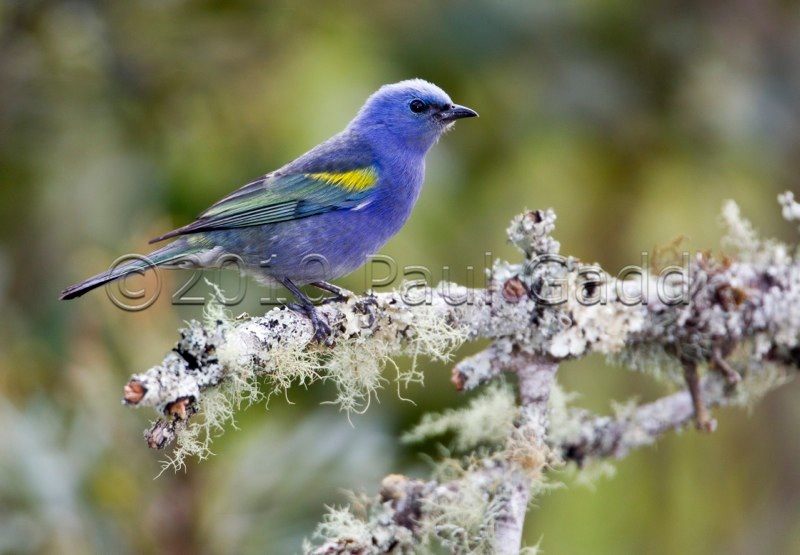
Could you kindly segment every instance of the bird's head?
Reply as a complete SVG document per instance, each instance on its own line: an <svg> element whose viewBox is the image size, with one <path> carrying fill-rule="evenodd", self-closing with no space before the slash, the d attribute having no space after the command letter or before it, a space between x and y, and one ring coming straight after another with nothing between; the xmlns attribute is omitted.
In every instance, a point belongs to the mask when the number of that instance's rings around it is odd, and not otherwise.
<svg viewBox="0 0 800 555"><path fill-rule="evenodd" d="M421 79L412 79L384 86L370 96L350 126L367 136L380 141L389 141L396 146L424 154L457 119L479 115L472 109L454 104L448 95L439 87Z"/></svg>

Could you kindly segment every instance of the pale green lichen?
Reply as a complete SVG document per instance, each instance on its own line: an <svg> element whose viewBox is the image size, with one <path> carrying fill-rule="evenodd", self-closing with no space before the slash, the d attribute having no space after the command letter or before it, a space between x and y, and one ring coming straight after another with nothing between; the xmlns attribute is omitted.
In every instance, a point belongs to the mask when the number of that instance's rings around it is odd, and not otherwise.
<svg viewBox="0 0 800 555"><path fill-rule="evenodd" d="M540 546L543 540L543 536L542 535L535 545L522 547L519 552L519 555L539 555L543 553Z"/></svg>
<svg viewBox="0 0 800 555"><path fill-rule="evenodd" d="M258 386L254 369L245 365L234 365L230 367L222 362L226 369L225 378L218 386L206 389L197 401L199 415L176 433L175 441L176 445L171 456L162 461L162 473L171 467L175 470L186 469L186 457L194 457L202 461L212 454L210 447L214 437L222 434L228 425L235 427L235 411L242 406L261 401L264 397ZM204 314L205 326L209 329L220 327L229 331L236 323L220 302L211 302L205 307ZM218 351L217 355L223 362L228 354ZM221 298L222 293L212 284L216 292L215 298ZM230 342L225 345L234 348Z"/></svg>
<svg viewBox="0 0 800 555"><path fill-rule="evenodd" d="M505 468L506 473L514 469L523 471L521 475L527 479L530 495L528 503L533 504L535 497L562 487L561 483L552 483L544 479L541 471L544 465L545 453L531 438L516 437L524 442L514 443L514 431L503 449L491 454L480 448L461 460L445 457L434 466L433 478L441 485L439 495L428 495L423 502L423 516L422 529L428 539L435 539L452 553L495 553L495 526L509 509L509 496L513 488L507 488L506 474L493 474L497 469ZM523 450L527 463L520 456Z"/></svg>
<svg viewBox="0 0 800 555"><path fill-rule="evenodd" d="M557 217L553 209L526 211L514 217L506 231L510 242L522 252L529 259L546 254L558 254L561 244L552 237Z"/></svg>
<svg viewBox="0 0 800 555"><path fill-rule="evenodd" d="M492 553L494 544L494 527L495 523L504 510L503 499L491 494L485 484L469 475L477 470L478 461L465 468L455 460L446 460L437 465L437 479L441 482L455 482L459 485L453 492L447 495L428 496L423 501L423 512L425 518L422 524L423 533L428 540L435 538L446 549L454 553Z"/></svg>
<svg viewBox="0 0 800 555"><path fill-rule="evenodd" d="M448 410L438 414L426 414L420 423L402 437L404 442L417 442L449 433L453 434L453 448L460 453L484 445L500 445L508 436L513 427L513 423L518 414L513 391L507 384L498 383L488 386L480 395L475 397L466 407Z"/></svg>
<svg viewBox="0 0 800 555"><path fill-rule="evenodd" d="M617 471L616 467L613 462L605 459L587 459L580 468L574 465L568 466L566 471L567 476L571 476L573 483L577 485L588 489L592 491L596 490L598 482L611 479L616 475Z"/></svg>
<svg viewBox="0 0 800 555"><path fill-rule="evenodd" d="M745 379L739 385L726 399L727 404L746 407L749 411L769 392L791 381L795 376L795 372L788 373L786 366L752 359L748 359L743 365L742 373Z"/></svg>
<svg viewBox="0 0 800 555"><path fill-rule="evenodd" d="M543 478L543 471L550 462L551 457L550 450L537 435L532 426L515 427L507 439L502 450L496 455L500 460L508 461L515 467L521 470L527 478L530 484L531 492L540 493L548 489L548 484Z"/></svg>
<svg viewBox="0 0 800 555"><path fill-rule="evenodd" d="M790 191L786 191L778 196L778 201L782 208L782 217L787 221L796 221L800 220L800 203L796 202L794 198L794 193Z"/></svg>
<svg viewBox="0 0 800 555"><path fill-rule="evenodd" d="M334 351L324 363L324 380L333 382L337 389L337 398L330 403L338 405L341 411L362 414L369 408L371 400L388 381L382 374L388 362L392 362L390 350L386 344L378 341L362 342L355 340L346 340L339 343ZM402 374L398 374L398 381L402 379Z"/></svg>
<svg viewBox="0 0 800 555"><path fill-rule="evenodd" d="M679 360L673 355L667 352L664 345L656 343L638 343L617 353L607 355L607 361L609 365L626 367L649 375L658 380L678 385L683 383L682 367Z"/></svg>
<svg viewBox="0 0 800 555"><path fill-rule="evenodd" d="M740 208L737 203L732 200L728 200L723 205L721 216L721 221L726 228L727 232L723 240L723 245L732 247L742 254L751 254L761 250L762 244L757 233L750 222L741 216Z"/></svg>
<svg viewBox="0 0 800 555"><path fill-rule="evenodd" d="M760 264L774 264L786 267L791 261L790 247L781 242L770 239L761 239L750 221L742 216L738 204L731 199L724 203L721 216L722 223L726 229L726 234L723 238L722 244L736 251L739 261ZM786 204L783 210L786 214Z"/></svg>
<svg viewBox="0 0 800 555"><path fill-rule="evenodd" d="M336 538L344 542L353 544L357 546L367 546L372 545L372 530L368 521L354 514L349 507L340 507L326 506L326 512L314 533L314 537L325 538ZM303 551L308 552L312 550L311 544L304 542Z"/></svg>
<svg viewBox="0 0 800 555"><path fill-rule="evenodd" d="M278 395L286 395L292 385L308 385L318 380L331 381L336 385L337 395L333 402L349 415L366 411L371 401L390 380L383 375L387 366L394 369L398 396L402 399L401 388L413 383L423 383L423 373L419 370L418 359L423 356L437 360L447 360L452 352L466 340L466 331L448 324L440 312L426 306L416 307L415 311L402 310L394 317L402 334L380 330L376 336L364 331L356 315L350 323L360 329L347 328L332 350L308 344L307 330L296 327L296 317L285 310L275 309L262 318L239 321L231 316L219 300L212 300L205 308L205 328L219 330L225 338L215 354L224 371L219 384L204 390L196 401L200 414L185 427L176 431L176 448L163 467L184 468L186 457L191 456L203 459L209 455L213 437L222 433L227 425L234 425L234 409ZM289 335L276 340L264 335L262 329L270 325L286 330ZM411 357L410 367L402 367L393 360L398 356ZM266 382L267 393L263 393L258 383L261 378ZM343 309L346 315L353 311L353 300ZM216 288L215 299L222 299L222 293Z"/></svg>
<svg viewBox="0 0 800 555"><path fill-rule="evenodd" d="M201 414L199 419L194 419L183 429L176 434L176 445L172 455L163 460L161 473L171 468L177 471L186 468L186 458L192 457L202 460L213 454L210 448L213 438L223 433L227 425L235 426L235 404L237 400L234 382L225 382L220 388L211 390L202 397L199 402Z"/></svg>
<svg viewBox="0 0 800 555"><path fill-rule="evenodd" d="M581 427L579 420L575 418L571 407L572 403L581 396L575 392L567 392L559 385L557 381L554 381L550 391L549 402L549 414L548 441L555 445L565 443L570 439L579 435Z"/></svg>
<svg viewBox="0 0 800 555"><path fill-rule="evenodd" d="M424 376L419 369L419 357L424 356L431 359L447 361L451 355L466 339L466 331L448 324L440 313L427 306L418 306L414 311L402 310L394 316L396 329L402 329L402 336L397 334L392 327L387 331L379 330L376 335L352 333L349 337L346 329L343 339L338 340L335 348L321 359L321 372L323 379L332 381L337 386L337 398L332 402L347 412L363 413L369 406L371 400L390 380L383 375L387 367L394 369L398 397L402 399L401 388L415 383L422 384ZM408 356L411 360L410 366L402 367L393 360L398 356Z"/></svg>

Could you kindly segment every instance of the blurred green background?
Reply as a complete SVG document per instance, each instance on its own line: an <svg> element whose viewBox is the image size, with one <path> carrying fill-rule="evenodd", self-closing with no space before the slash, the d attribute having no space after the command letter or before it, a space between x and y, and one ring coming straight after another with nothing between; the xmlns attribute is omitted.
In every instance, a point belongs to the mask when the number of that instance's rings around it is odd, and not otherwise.
<svg viewBox="0 0 800 555"><path fill-rule="evenodd" d="M294 390L289 395L238 413L238 426L213 443L216 457L154 480L165 454L148 451L140 434L155 414L123 408L118 400L129 375L158 362L174 343L181 321L201 315L201 306L173 306L169 297L188 277L170 273L160 300L143 312L123 312L100 290L69 304L55 300L62 287L105 269L119 254L147 251L147 239L184 223L237 186L286 162L342 128L378 85L416 76L432 80L482 116L459 124L429 155L426 186L410 222L383 250L403 265L449 266L451 280L464 281L470 264L479 276L486 251L505 258L516 255L504 242L507 221L525 208L555 208L563 253L599 262L613 272L682 234L688 250L719 249L721 201L734 197L763 234L794 242L797 230L780 220L775 195L800 183L800 11L796 2L754 1L466 2L294 2L139 0L129 2L0 0L0 484L0 553L294 553L324 512L324 504L345 502L340 487L375 493L380 477L394 470L424 477L430 469L419 451L436 454L436 445L400 446L396 438L425 412L464 404L449 384L449 366L425 363L427 385L404 392L415 404L399 401L391 386L353 425L332 405L319 405L334 396L326 385ZM768 396L754 411L716 410L720 431L707 437L688 430L619 462L617 477L599 481L594 490L570 485L537 500L525 530L529 545L541 538L546 553L800 553L799 387L795 383ZM583 395L580 404L608 413L611 400L653 399L668 389L595 358L563 366L560 381ZM238 311L261 312L259 288L252 282ZM364 274L358 272L340 283L363 291Z"/></svg>

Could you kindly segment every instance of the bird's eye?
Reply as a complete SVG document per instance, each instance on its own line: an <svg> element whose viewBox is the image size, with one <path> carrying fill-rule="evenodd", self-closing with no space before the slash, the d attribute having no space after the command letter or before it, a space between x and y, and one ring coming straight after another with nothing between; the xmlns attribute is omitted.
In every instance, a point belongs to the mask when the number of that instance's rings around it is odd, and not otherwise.
<svg viewBox="0 0 800 555"><path fill-rule="evenodd" d="M423 101L419 99L415 99L410 102L409 107L412 112L417 113L421 113L427 108L427 104Z"/></svg>

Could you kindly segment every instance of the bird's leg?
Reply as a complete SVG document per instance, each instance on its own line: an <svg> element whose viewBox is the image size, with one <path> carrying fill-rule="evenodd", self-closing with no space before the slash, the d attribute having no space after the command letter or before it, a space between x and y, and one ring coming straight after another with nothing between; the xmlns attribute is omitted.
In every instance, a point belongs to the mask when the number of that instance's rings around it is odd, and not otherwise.
<svg viewBox="0 0 800 555"><path fill-rule="evenodd" d="M334 296L323 299L321 304L325 304L333 302L341 302L346 300L353 296L352 292L325 281L317 281L310 284L318 288L332 293Z"/></svg>
<svg viewBox="0 0 800 555"><path fill-rule="evenodd" d="M311 321L314 329L314 338L321 343L329 344L332 343L331 338L331 328L322 318L317 311L310 299L291 281L287 277L280 280L282 285L288 289L297 299L300 303L299 305L291 304L287 304L287 307L298 312L304 312Z"/></svg>

